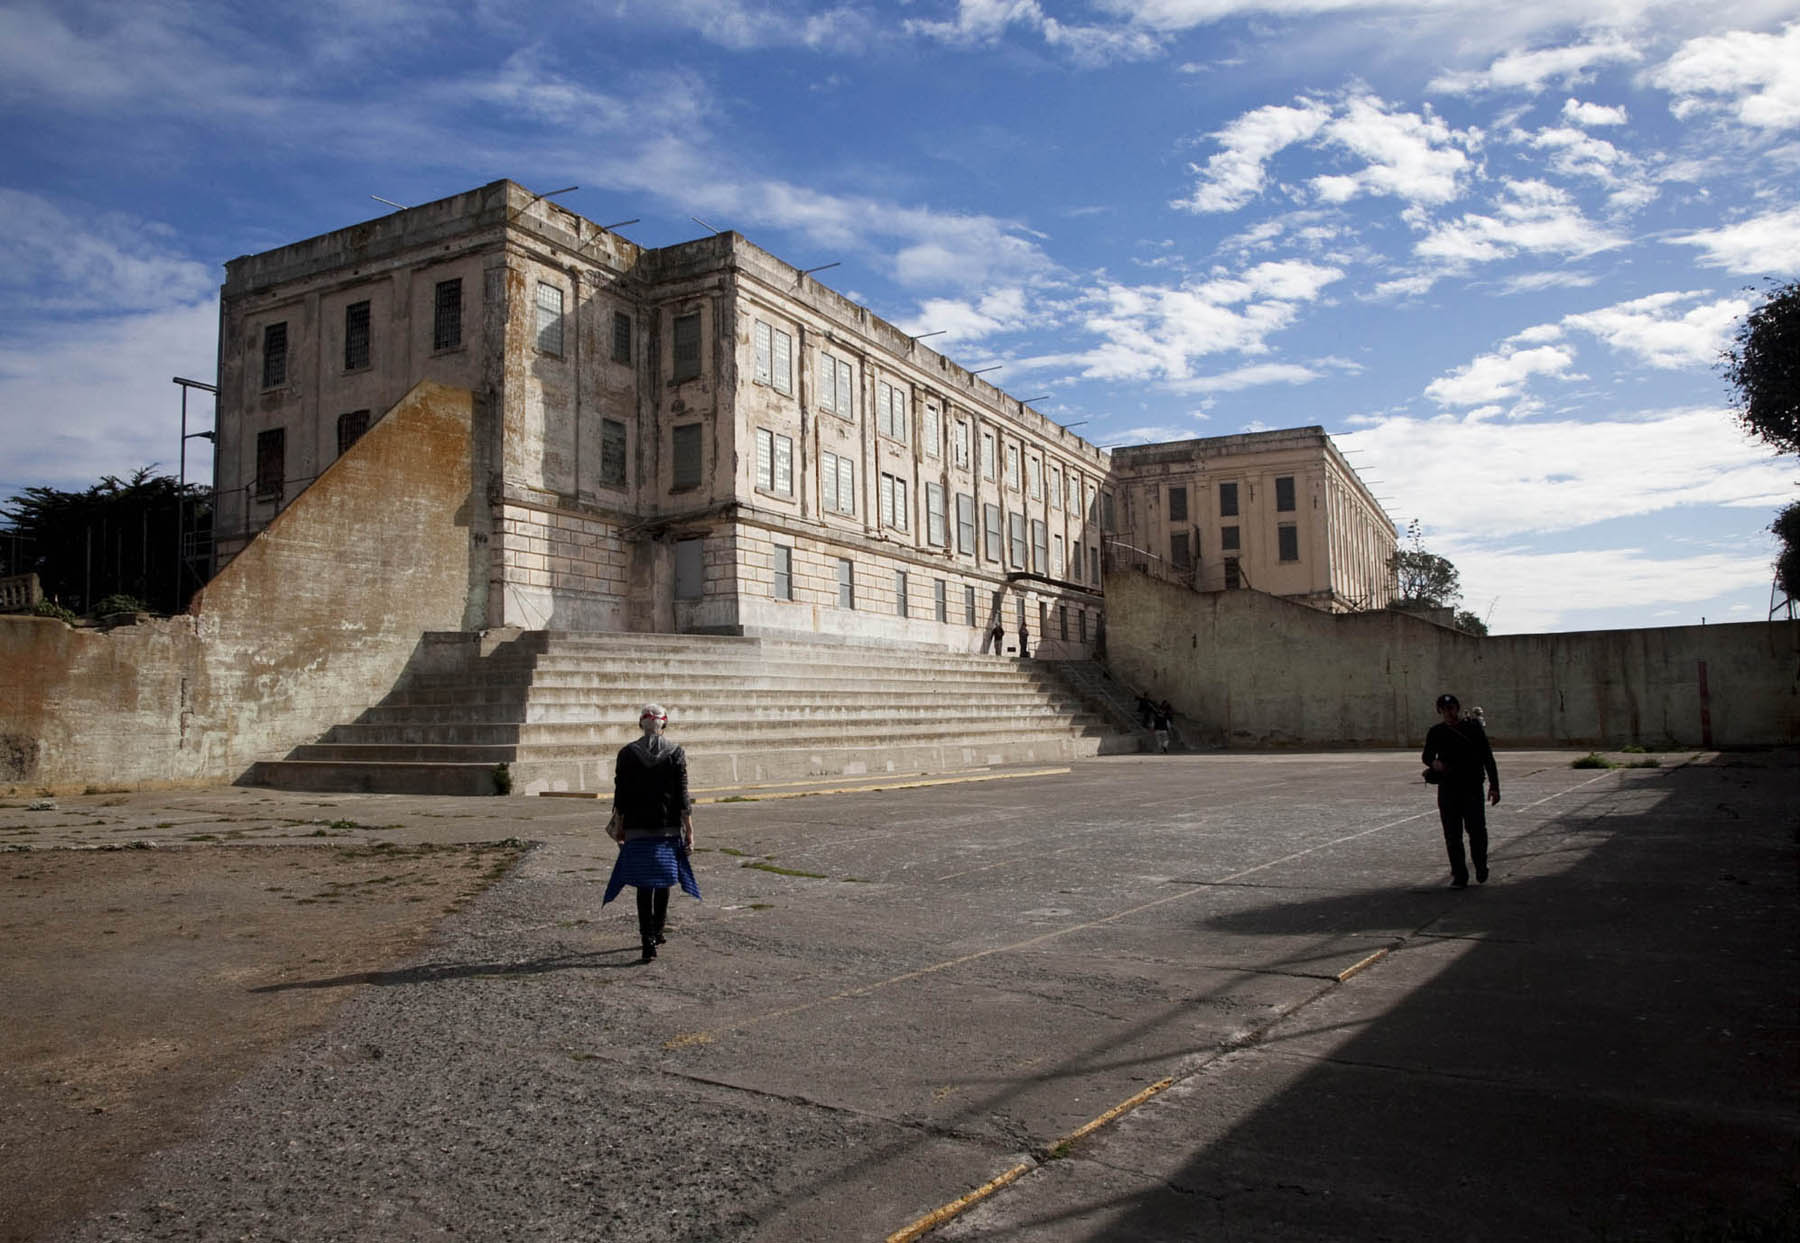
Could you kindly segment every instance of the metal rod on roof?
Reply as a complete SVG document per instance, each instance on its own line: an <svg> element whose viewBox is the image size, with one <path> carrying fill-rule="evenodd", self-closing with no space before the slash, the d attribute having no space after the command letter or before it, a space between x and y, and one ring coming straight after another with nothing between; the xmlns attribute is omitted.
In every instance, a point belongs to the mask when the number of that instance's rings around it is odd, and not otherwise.
<svg viewBox="0 0 1800 1243"><path fill-rule="evenodd" d="M624 226L641 222L641 218L634 218L620 221L613 224L601 225L600 228L606 231L613 231Z"/></svg>
<svg viewBox="0 0 1800 1243"><path fill-rule="evenodd" d="M1085 419L1058 425L1064 428L1071 428L1084 425L1090 421Z"/></svg>
<svg viewBox="0 0 1800 1243"><path fill-rule="evenodd" d="M535 199L542 199L565 193L571 192L580 188L577 184L550 191L540 193L535 196Z"/></svg>
<svg viewBox="0 0 1800 1243"><path fill-rule="evenodd" d="M805 269L799 270L798 276L803 278L815 272L837 267L841 265L841 261L835 261L830 263L819 265Z"/></svg>
<svg viewBox="0 0 1800 1243"><path fill-rule="evenodd" d="M927 338L945 334L950 330L936 330L931 332L923 333L912 336L911 340L915 342Z"/></svg>
<svg viewBox="0 0 1800 1243"><path fill-rule="evenodd" d="M378 195L371 194L368 196L379 202L401 210L405 210L410 209L405 205L384 198Z"/></svg>
<svg viewBox="0 0 1800 1243"><path fill-rule="evenodd" d="M707 222L695 216L690 215L690 219L701 225L715 234L718 234L724 231L711 225Z"/></svg>
<svg viewBox="0 0 1800 1243"><path fill-rule="evenodd" d="M969 375L977 375L1004 367L1007 364L1001 363L982 368L969 370Z"/></svg>
<svg viewBox="0 0 1800 1243"><path fill-rule="evenodd" d="M1045 394L1032 397L1018 399L1021 405L1027 404L1041 400L1045 400L1051 396L1051 394Z"/></svg>

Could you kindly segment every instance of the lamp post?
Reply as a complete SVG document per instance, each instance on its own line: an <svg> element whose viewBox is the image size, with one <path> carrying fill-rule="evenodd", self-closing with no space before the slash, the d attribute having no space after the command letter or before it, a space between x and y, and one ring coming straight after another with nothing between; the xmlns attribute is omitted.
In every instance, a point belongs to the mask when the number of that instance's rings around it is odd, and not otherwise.
<svg viewBox="0 0 1800 1243"><path fill-rule="evenodd" d="M185 471L186 441L195 438L204 438L216 445L216 429L190 433L187 429L187 411L188 393L190 389L199 389L215 395L215 421L217 385L180 377L172 377L172 381L181 388L181 426L179 482L177 497L177 544L174 568L174 591L171 602L172 609L179 606L182 600L183 569L186 564L185 547L186 523Z"/></svg>

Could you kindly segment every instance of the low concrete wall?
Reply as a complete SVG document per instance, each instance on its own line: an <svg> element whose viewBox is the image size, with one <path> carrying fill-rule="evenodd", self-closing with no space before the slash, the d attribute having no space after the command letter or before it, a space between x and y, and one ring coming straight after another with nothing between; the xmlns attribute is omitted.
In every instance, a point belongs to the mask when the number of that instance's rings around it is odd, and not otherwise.
<svg viewBox="0 0 1800 1243"><path fill-rule="evenodd" d="M470 524L477 505L470 468L471 394L421 383L336 461L196 597L187 615L104 631L71 628L53 619L0 616L0 782L33 789L170 785L237 779L255 760L277 758L383 697L412 656L424 631L463 630L487 573L485 541Z"/></svg>
<svg viewBox="0 0 1800 1243"><path fill-rule="evenodd" d="M1419 745L1436 716L1432 704L1441 691L1456 693L1466 707L1483 706L1491 735L1502 745L1738 747L1800 742L1800 623L1789 621L1478 638L1395 612L1330 615L1250 590L1198 594L1130 572L1115 572L1107 577L1109 666L1122 683L1166 697L1201 729L1201 742L1228 745Z"/></svg>

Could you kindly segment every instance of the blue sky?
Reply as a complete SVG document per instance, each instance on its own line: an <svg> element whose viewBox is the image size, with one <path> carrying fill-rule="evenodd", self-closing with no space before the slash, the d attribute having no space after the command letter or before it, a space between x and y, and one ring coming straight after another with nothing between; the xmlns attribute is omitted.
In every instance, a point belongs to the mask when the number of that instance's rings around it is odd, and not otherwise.
<svg viewBox="0 0 1800 1243"><path fill-rule="evenodd" d="M541 191L578 184L563 204L652 247L731 227L798 267L840 263L820 277L970 367L1005 364L987 377L1102 445L1321 423L1350 454L1399 525L1419 519L1427 547L1456 562L1469 607L1502 633L1763 619L1769 606L1772 511L1796 494L1800 468L1745 437L1734 425L1716 359L1765 281L1800 276L1800 1L1697 4L1651 0L1154 0L983 0L764 6L741 0L517 4L323 0L307 5L0 2L0 496L37 482L73 488L148 463L177 466L180 376L212 377L222 262L386 212L370 195L416 204L507 176ZM205 441L191 441L189 477L209 477Z"/></svg>

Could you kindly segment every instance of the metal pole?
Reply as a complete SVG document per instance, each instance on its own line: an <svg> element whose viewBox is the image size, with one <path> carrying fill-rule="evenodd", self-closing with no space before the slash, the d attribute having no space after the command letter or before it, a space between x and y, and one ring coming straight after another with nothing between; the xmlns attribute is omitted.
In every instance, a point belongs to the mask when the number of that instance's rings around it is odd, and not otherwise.
<svg viewBox="0 0 1800 1243"><path fill-rule="evenodd" d="M185 493L185 449L187 437L187 403L188 387L181 384L181 426L179 487L176 496L177 522L177 540L173 562L174 581L170 613L178 611L183 583L183 544L185 533L183 500Z"/></svg>

